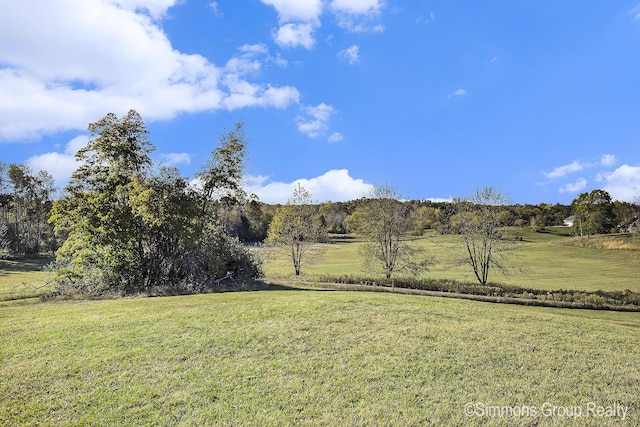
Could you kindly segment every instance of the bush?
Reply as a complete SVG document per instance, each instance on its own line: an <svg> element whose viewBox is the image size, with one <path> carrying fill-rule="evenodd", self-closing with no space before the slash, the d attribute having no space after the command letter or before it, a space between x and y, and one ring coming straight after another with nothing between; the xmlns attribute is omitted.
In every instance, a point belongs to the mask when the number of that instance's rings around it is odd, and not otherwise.
<svg viewBox="0 0 640 427"><path fill-rule="evenodd" d="M566 303L576 307L595 308L611 308L619 307L631 310L640 310L640 294L627 290L623 292L617 291L604 291L600 290L593 292L560 289L552 291L514 286L494 283L483 285L473 282L462 282L450 279L416 278L387 279L348 275L339 276L323 275L319 277L319 281L328 283L349 284L392 287L430 291L447 292L468 295L474 295L492 298L506 298L541 301L540 305L555 305L566 306Z"/></svg>

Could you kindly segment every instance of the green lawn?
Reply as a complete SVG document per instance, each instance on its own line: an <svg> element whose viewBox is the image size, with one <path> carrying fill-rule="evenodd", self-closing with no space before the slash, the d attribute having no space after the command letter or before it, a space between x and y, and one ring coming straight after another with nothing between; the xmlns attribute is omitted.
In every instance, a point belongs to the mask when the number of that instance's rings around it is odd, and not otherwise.
<svg viewBox="0 0 640 427"><path fill-rule="evenodd" d="M640 425L640 314L536 308L404 295L329 291L276 290L159 298L35 303L26 301L0 302L0 397L0 425L257 425ZM571 418L543 411L552 407L589 407L619 405L627 409L626 418L594 416ZM533 416L487 415L493 406L539 411Z"/></svg>
<svg viewBox="0 0 640 427"><path fill-rule="evenodd" d="M630 290L640 293L640 250L611 250L586 248L560 244L566 240L568 236L560 234L566 229L558 229L548 233L535 233L525 230L518 231L523 239L513 263L525 268L527 273L504 276L495 270L490 276L490 280L519 286L544 289L571 289L591 291L598 290ZM324 244L324 254L312 263L302 267L304 279L311 280L321 274L341 275L346 274L362 275L368 273L363 272L359 252L359 241ZM442 243L451 243L456 237L446 236L437 238L427 237L419 239L413 243L424 249L425 253L434 255L437 261L425 275L429 277L476 281L469 266L452 267L450 262L451 256L444 250ZM279 278L293 277L293 268L289 259L282 253L275 257L270 257L266 263L266 271L268 276Z"/></svg>
<svg viewBox="0 0 640 427"><path fill-rule="evenodd" d="M36 259L12 260L0 260L0 301L3 300L42 294L41 293L47 289L43 288L47 275L43 270L46 265L53 260L49 258L38 258Z"/></svg>

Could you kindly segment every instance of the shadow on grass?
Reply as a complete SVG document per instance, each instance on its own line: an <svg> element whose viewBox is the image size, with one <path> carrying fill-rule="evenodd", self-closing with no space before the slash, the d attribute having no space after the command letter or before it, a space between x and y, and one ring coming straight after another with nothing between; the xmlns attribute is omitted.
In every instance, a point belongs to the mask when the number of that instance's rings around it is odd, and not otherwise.
<svg viewBox="0 0 640 427"><path fill-rule="evenodd" d="M12 273L21 273L40 272L48 264L53 261L53 258L41 257L43 258L22 259L10 260L0 259L0 276Z"/></svg>
<svg viewBox="0 0 640 427"><path fill-rule="evenodd" d="M304 291L323 292L327 292L334 291L337 289L320 288L302 285L290 285L271 283L267 283L268 286L266 290L275 291Z"/></svg>

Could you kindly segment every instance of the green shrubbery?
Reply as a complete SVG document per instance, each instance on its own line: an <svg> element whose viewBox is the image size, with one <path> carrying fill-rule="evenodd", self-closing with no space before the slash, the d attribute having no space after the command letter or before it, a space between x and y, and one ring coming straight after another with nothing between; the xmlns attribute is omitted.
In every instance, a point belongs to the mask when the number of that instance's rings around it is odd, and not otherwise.
<svg viewBox="0 0 640 427"><path fill-rule="evenodd" d="M147 131L139 115L133 110L120 120L113 113L88 126L94 137L76 156L80 165L73 175L63 197L54 203L51 219L58 234L67 237L58 252L56 261L58 292L63 294L78 293L94 295L109 293L121 294L202 292L220 285L222 278L251 280L261 276L261 266L257 259L243 247L236 237L232 237L217 218L217 206L222 198L235 199L243 196L240 183L245 148L241 124L223 138L221 145L212 152L212 159L198 176L199 186L193 186L174 169L165 167L154 169L149 156L153 148L147 139Z"/></svg>
<svg viewBox="0 0 640 427"><path fill-rule="evenodd" d="M548 290L528 288L496 283L489 283L485 285L469 282L463 282L451 279L417 278L398 278L394 279L374 278L363 276L347 275L339 276L323 275L318 278L319 282L343 284L378 286L441 292L487 297L491 300L504 302L504 298L518 300L509 302L517 302L528 305L539 305L588 308L622 309L632 311L640 311L640 293L636 293L629 290L623 291L604 291L600 290L591 292L575 290Z"/></svg>

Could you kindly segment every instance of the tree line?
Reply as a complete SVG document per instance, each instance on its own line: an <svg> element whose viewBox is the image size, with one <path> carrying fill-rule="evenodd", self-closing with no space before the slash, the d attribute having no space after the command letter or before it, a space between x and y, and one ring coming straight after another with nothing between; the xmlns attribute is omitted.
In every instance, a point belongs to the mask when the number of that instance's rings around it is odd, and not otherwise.
<svg viewBox="0 0 640 427"><path fill-rule="evenodd" d="M300 274L302 261L314 243L327 241L329 234L355 233L363 239L363 256L371 271L377 271L387 277L402 270L417 272L427 269L431 259L413 250L408 240L434 230L440 234L462 235L462 254L458 260L471 266L479 282L486 283L490 265L502 269L500 258L509 239L504 228L529 226L535 231L544 231L545 227L563 225L566 218L573 214L574 234L579 236L626 231L638 218L638 204L614 201L604 189L580 194L570 206L558 204L514 205L496 188L478 189L472 196L447 202L404 201L392 186L377 187L359 199L346 202L313 203L311 194L300 186L296 187L290 200L282 205L264 204L254 195L245 194L242 183L247 141L241 121L232 129L220 135L208 161L192 180L182 177L177 169L153 163L150 156L154 149L141 116L133 110L120 118L111 113L88 126L92 139L75 155L79 165L61 194L56 192L51 175L44 171L35 173L24 165L0 163L0 249L4 256L56 252L57 280L62 289L96 293L111 291L129 293L157 291L194 292L210 288L228 277L254 279L261 276L261 263L243 243L266 242L288 249L296 274Z"/></svg>
<svg viewBox="0 0 640 427"><path fill-rule="evenodd" d="M55 196L55 187L53 178L46 170L35 173L25 165L19 164L7 164L0 161L0 254L4 255L19 254L33 255L41 253L54 251L58 246L58 242L48 221Z"/></svg>

